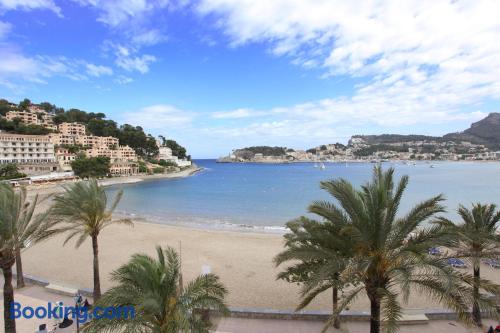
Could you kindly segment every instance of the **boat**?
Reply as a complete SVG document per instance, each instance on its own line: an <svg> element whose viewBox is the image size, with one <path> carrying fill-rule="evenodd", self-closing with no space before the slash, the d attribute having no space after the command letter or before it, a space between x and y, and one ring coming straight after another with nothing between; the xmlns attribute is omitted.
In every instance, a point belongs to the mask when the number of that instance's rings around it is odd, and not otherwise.
<svg viewBox="0 0 500 333"><path fill-rule="evenodd" d="M318 164L316 162L314 165L314 168L318 168Z"/></svg>
<svg viewBox="0 0 500 333"><path fill-rule="evenodd" d="M436 167L432 164L431 163L430 168L434 168Z"/></svg>
<svg viewBox="0 0 500 333"><path fill-rule="evenodd" d="M320 165L320 169L324 170L326 168L324 164L325 163L321 163Z"/></svg>

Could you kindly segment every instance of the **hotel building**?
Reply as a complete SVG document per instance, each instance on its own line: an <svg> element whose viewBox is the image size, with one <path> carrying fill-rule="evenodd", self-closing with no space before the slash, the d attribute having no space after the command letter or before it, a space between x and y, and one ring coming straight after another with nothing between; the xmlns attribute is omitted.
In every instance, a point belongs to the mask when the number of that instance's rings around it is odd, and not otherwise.
<svg viewBox="0 0 500 333"><path fill-rule="evenodd" d="M0 133L0 164L8 164L10 163L17 164L20 171L29 174L36 174L57 171L58 167L54 152L54 146L48 136L11 134L5 133Z"/></svg>

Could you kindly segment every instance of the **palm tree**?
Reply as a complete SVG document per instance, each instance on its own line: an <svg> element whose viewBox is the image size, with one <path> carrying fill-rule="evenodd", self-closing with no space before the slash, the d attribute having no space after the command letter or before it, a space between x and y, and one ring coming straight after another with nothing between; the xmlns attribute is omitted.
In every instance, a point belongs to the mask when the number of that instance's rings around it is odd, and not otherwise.
<svg viewBox="0 0 500 333"><path fill-rule="evenodd" d="M42 213L36 216L32 216L37 203L37 195L31 202L27 202L26 189L22 188L18 191L14 190L9 184L2 183L0 186L0 264L4 277L3 297L4 299L4 329L6 333L16 333L15 319L10 317L10 312L11 306L14 301L14 293L12 283L12 266L16 263L17 268L18 288L24 284L21 259L21 249L26 248L48 237L55 232L51 229L47 218L48 212Z"/></svg>
<svg viewBox="0 0 500 333"><path fill-rule="evenodd" d="M91 321L84 328L84 332L88 333L97 332L130 332L153 333L204 332L208 332L209 325L203 321L200 309L210 309L226 313L227 309L224 301L227 291L220 281L218 275L208 274L199 276L192 281L184 288L180 284L180 261L176 251L169 247L163 250L159 245L156 249L157 253L157 259L143 254L134 254L130 261L112 273L112 279L117 285L105 293L96 305L103 307L133 307L135 311L135 317L124 319L103 319Z"/></svg>
<svg viewBox="0 0 500 333"><path fill-rule="evenodd" d="M372 181L356 189L346 180L342 179L322 182L321 186L335 198L340 205L331 205L331 215L328 220L341 226L341 233L351 241L352 255L346 259L341 253L337 255L328 249L330 258L324 269L337 273L339 267L344 266L339 275L340 281L352 281L356 284L347 290L336 312L341 313L363 290L367 294L370 304L370 333L380 333L381 318L385 321L385 329L390 332L397 330L397 321L401 317L402 309L398 295L402 296L403 301L407 301L412 287L456 311L460 319L470 320L468 304L472 304L472 278L453 269L442 259L429 256L426 250L441 241L446 234L439 225L427 227L423 224L445 209L441 204L443 197L439 195L417 204L406 214L398 217L400 203L408 183L408 176L402 177L396 186L394 182L394 168L384 171L380 166L374 168ZM482 288L490 292L498 293L498 286L482 280ZM494 309L494 303L481 295L480 302L486 309Z"/></svg>
<svg viewBox="0 0 500 333"><path fill-rule="evenodd" d="M452 241L449 245L456 250L456 256L468 259L472 262L474 281L473 290L474 294L473 311L473 318L474 322L478 327L482 326L480 302L479 301L480 277L480 264L482 259L492 259L497 260L500 256L500 238L496 233L497 227L500 220L500 211L497 212L495 204L488 204L484 205L477 203L472 205L472 209L470 210L460 204L458 212L463 222L457 225L445 218L440 218L438 223L443 226L453 235Z"/></svg>
<svg viewBox="0 0 500 333"><path fill-rule="evenodd" d="M122 189L118 192L109 208L107 195L103 187L102 188L94 178L86 182L78 182L64 187L64 191L62 194L55 196L52 211L53 217L58 221L64 225L57 230L60 233L69 233L63 244L65 244L77 236L75 247L80 247L87 238L91 238L93 254L93 296L95 302L101 297L98 249L98 236L103 229L113 224L122 223L122 224L133 225L129 219L113 219L112 215L123 194Z"/></svg>
<svg viewBox="0 0 500 333"><path fill-rule="evenodd" d="M323 223L304 217L287 223L287 228L291 231L284 236L286 249L276 256L274 260L277 266L290 261L295 262L277 276L286 281L303 285L301 293L302 299L296 310L300 310L306 307L315 297L331 288L332 292L332 319L326 323L325 328L332 322L335 328L340 328L340 322L338 314L338 292L352 282L342 281L340 275L345 265L345 261L352 253L351 242L347 237L343 237L341 232L343 225L330 220L335 208L329 202L319 201L309 206L309 211L323 217ZM344 257L344 260L337 260Z"/></svg>

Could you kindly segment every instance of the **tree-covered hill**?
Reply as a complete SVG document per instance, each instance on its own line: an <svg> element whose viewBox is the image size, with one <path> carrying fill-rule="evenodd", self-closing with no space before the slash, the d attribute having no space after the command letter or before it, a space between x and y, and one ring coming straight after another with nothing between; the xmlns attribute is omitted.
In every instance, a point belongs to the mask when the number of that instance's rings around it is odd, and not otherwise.
<svg viewBox="0 0 500 333"><path fill-rule="evenodd" d="M127 145L133 148L139 156L148 158L157 155L158 151L155 138L151 135L145 132L142 127L129 124L118 125L114 120L108 119L104 113L87 112L79 109L73 108L66 110L48 102L43 102L36 105L49 113L54 114L53 120L56 125L65 122L77 122L86 125L88 134L99 136L110 136L117 137L121 145ZM19 122L15 123L2 118L0 121L0 129L9 132L24 134L46 134L50 131L38 125L25 125ZM11 103L4 99L0 99L0 115L5 115L8 111L15 110L22 110L27 109L32 104L29 99L25 99L18 104ZM185 148L179 145L173 140L166 140L167 145L173 150L174 155L177 153L183 156L175 155L181 158L187 157Z"/></svg>

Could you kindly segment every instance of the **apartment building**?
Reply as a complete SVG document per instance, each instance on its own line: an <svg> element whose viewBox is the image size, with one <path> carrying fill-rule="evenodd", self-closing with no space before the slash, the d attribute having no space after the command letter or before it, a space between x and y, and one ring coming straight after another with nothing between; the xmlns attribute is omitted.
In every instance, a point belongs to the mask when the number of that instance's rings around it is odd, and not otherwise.
<svg viewBox="0 0 500 333"><path fill-rule="evenodd" d="M85 125L78 123L72 122L74 123L72 123L65 122L58 125L58 130L61 134L66 135L81 136L85 136L86 134L86 129Z"/></svg>
<svg viewBox="0 0 500 333"><path fill-rule="evenodd" d="M76 158L76 154L72 153L70 153L68 149L63 148L59 147L60 148L56 148L55 153L56 159L58 163L61 170L64 171L70 171L72 170L71 166L71 162L75 160Z"/></svg>
<svg viewBox="0 0 500 333"><path fill-rule="evenodd" d="M51 133L47 136L49 136L50 140L54 145L59 145L57 146L64 145L72 145L76 144L75 136L71 135L66 135L59 133Z"/></svg>
<svg viewBox="0 0 500 333"><path fill-rule="evenodd" d="M162 159L166 161L173 159L171 158L173 157L171 148L164 146L159 146L158 160L162 160Z"/></svg>
<svg viewBox="0 0 500 333"><path fill-rule="evenodd" d="M119 176L124 176L137 174L139 173L139 169L137 164L133 162L129 162L125 161L126 162L121 162L113 163L110 168L110 172L112 175Z"/></svg>
<svg viewBox="0 0 500 333"><path fill-rule="evenodd" d="M28 174L47 173L45 172L57 171L58 167L54 152L54 145L50 140L48 136L28 135L0 133L0 164L4 164L13 163L18 165L19 170Z"/></svg>
<svg viewBox="0 0 500 333"><path fill-rule="evenodd" d="M30 124L38 124L38 117L36 113L33 113L29 111L8 111L6 114L6 119L10 121L11 121L17 118L20 119L23 123Z"/></svg>
<svg viewBox="0 0 500 333"><path fill-rule="evenodd" d="M104 156L110 158L112 163L118 162L131 161L137 161L137 156L135 152L131 147L127 146L120 146L116 149L112 149L104 145L99 146L95 146L85 151L88 158L89 157L93 157Z"/></svg>

